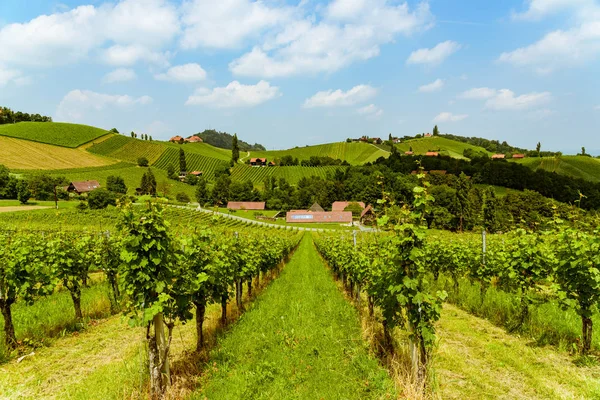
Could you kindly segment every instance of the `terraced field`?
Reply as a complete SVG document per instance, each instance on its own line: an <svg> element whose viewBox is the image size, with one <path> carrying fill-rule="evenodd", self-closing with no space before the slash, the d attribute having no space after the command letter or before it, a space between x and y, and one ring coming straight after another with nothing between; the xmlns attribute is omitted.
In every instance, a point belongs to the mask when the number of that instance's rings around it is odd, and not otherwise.
<svg viewBox="0 0 600 400"><path fill-rule="evenodd" d="M407 152L412 146L412 151L417 155L422 155L429 151L439 151L442 155L446 155L451 157L460 159L464 158L463 153L465 149L470 149L491 155L492 153L481 147L475 146L469 144L456 141L442 137L432 137L428 138L422 138L410 140L396 145L401 152Z"/></svg>
<svg viewBox="0 0 600 400"><path fill-rule="evenodd" d="M600 182L600 159L582 156L564 156L560 157L551 157L535 158L535 157L512 161L529 167L534 170L542 169L551 172L576 178L585 179L594 182Z"/></svg>
<svg viewBox="0 0 600 400"><path fill-rule="evenodd" d="M206 179L211 180L213 179L215 170L229 164L225 161L218 159L204 156L198 153L186 151L186 162L188 171L202 171ZM152 165L156 167L165 170L172 164L177 171L179 168L179 149L172 147L167 147L160 158Z"/></svg>
<svg viewBox="0 0 600 400"><path fill-rule="evenodd" d="M265 157L270 160L288 155L301 160L308 160L312 156L329 157L337 159L345 160L352 165L359 165L377 160L380 157L388 157L390 152L370 144L357 142L350 143L344 142L337 142L313 146L299 147L287 150L264 151L258 152L251 152L251 157Z"/></svg>
<svg viewBox="0 0 600 400"><path fill-rule="evenodd" d="M110 139L88 148L90 152L107 156L132 163L137 163L138 158L143 157L147 158L151 165L158 160L166 148L162 143L146 141L142 140L125 137L125 136L116 135Z"/></svg>
<svg viewBox="0 0 600 400"><path fill-rule="evenodd" d="M239 181L244 181L251 180L255 186L262 186L267 177L275 176L277 178L284 177L290 184L297 184L303 177L318 176L325 178L328 173L335 173L336 170L344 167L333 166L321 167L306 167L298 166L276 167L253 167L246 165L238 165L233 168L231 175L232 180Z"/></svg>
<svg viewBox="0 0 600 400"><path fill-rule="evenodd" d="M0 163L11 169L22 170L45 170L92 167L104 166L116 163L116 161L89 153L84 150L67 148L41 143L2 136L0 136Z"/></svg>
<svg viewBox="0 0 600 400"><path fill-rule="evenodd" d="M75 148L109 133L102 129L85 125L64 123L36 122L21 122L16 124L10 124L0 125L0 136L5 136L70 148Z"/></svg>

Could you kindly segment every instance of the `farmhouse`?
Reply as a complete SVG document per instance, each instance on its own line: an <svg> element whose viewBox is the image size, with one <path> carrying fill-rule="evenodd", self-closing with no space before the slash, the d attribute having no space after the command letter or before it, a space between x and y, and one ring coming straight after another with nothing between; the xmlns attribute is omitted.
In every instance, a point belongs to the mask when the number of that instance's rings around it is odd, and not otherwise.
<svg viewBox="0 0 600 400"><path fill-rule="evenodd" d="M321 212L299 211L292 211L287 213L286 214L286 222L289 223L352 223L352 212L348 211L336 212Z"/></svg>
<svg viewBox="0 0 600 400"><path fill-rule="evenodd" d="M203 175L203 171L193 171L188 174L198 177Z"/></svg>
<svg viewBox="0 0 600 400"><path fill-rule="evenodd" d="M228 202L227 207L228 209L233 210L265 210L265 202Z"/></svg>
<svg viewBox="0 0 600 400"><path fill-rule="evenodd" d="M382 143L382 139L380 138L373 138L372 141L374 144L380 144Z"/></svg>
<svg viewBox="0 0 600 400"><path fill-rule="evenodd" d="M425 156L430 157L438 157L439 153L438 152L434 152L428 151L425 155Z"/></svg>
<svg viewBox="0 0 600 400"><path fill-rule="evenodd" d="M91 180L87 181L72 181L66 189L68 192L80 194L87 193L92 191L98 188L100 188L100 184L95 180Z"/></svg>
<svg viewBox="0 0 600 400"><path fill-rule="evenodd" d="M495 159L505 159L505 155L503 154L495 154L490 158Z"/></svg>
<svg viewBox="0 0 600 400"><path fill-rule="evenodd" d="M427 138L432 137L432 134L428 133L427 133L423 136Z"/></svg>
<svg viewBox="0 0 600 400"><path fill-rule="evenodd" d="M525 154L513 154L512 158L515 159L523 159L525 158Z"/></svg>
<svg viewBox="0 0 600 400"><path fill-rule="evenodd" d="M410 156L414 155L414 152L412 151L407 151L403 154L408 155L412 155Z"/></svg>
<svg viewBox="0 0 600 400"><path fill-rule="evenodd" d="M341 201L337 201L332 204L332 211L335 212L344 211L351 203L355 203L359 204L364 211L365 207L365 203L363 202L355 202Z"/></svg>
<svg viewBox="0 0 600 400"><path fill-rule="evenodd" d="M184 139L184 138L178 135L173 137L168 141L175 143L179 143L185 140Z"/></svg>
<svg viewBox="0 0 600 400"><path fill-rule="evenodd" d="M368 205L362 212L360 218L360 220L361 224L366 225L372 225L374 224L376 220L376 216L374 211L371 205Z"/></svg>
<svg viewBox="0 0 600 400"><path fill-rule="evenodd" d="M202 143L203 141L203 139L196 135L192 136L185 140L191 143Z"/></svg>
<svg viewBox="0 0 600 400"><path fill-rule="evenodd" d="M253 166L257 166L262 167L267 166L267 159L265 158L251 158L250 161L250 165Z"/></svg>

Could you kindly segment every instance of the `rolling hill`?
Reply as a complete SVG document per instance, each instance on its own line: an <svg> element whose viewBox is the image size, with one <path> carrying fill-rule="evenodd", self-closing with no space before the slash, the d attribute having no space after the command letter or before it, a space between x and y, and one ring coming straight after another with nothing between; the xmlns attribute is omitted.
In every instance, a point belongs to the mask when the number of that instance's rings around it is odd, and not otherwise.
<svg viewBox="0 0 600 400"><path fill-rule="evenodd" d="M0 125L0 136L4 136L71 148L75 148L108 134L108 132L102 129L84 125L64 123L42 122L21 122L14 124L8 124Z"/></svg>
<svg viewBox="0 0 600 400"><path fill-rule="evenodd" d="M390 152L371 144L359 142L354 142L350 143L344 142L331 143L311 146L293 148L288 150L254 151L250 152L250 157L267 158L271 160L285 156L291 156L300 160L308 160L312 156L329 157L346 161L352 165L359 165L377 160L380 157L388 157Z"/></svg>
<svg viewBox="0 0 600 400"><path fill-rule="evenodd" d="M329 173L334 173L338 169L343 169L348 168L343 166L332 166L314 167L294 166L272 167L252 167L247 165L237 164L232 170L231 175L231 179L235 181L252 181L255 186L264 186L264 180L269 177L285 178L287 182L295 185L304 177L319 176L324 178Z"/></svg>
<svg viewBox="0 0 600 400"><path fill-rule="evenodd" d="M465 143L438 136L435 137L421 138L405 141L396 145L401 152L409 151L411 147L415 155L422 155L429 151L439 151L440 154L456 158L464 159L463 153L465 149L470 149L474 151L484 153L489 155L493 154L483 148Z"/></svg>
<svg viewBox="0 0 600 400"><path fill-rule="evenodd" d="M600 182L600 159L583 156L562 156L560 157L547 157L537 158L535 157L512 161L526 166L534 170L542 169L548 171L575 178L579 178L595 182Z"/></svg>

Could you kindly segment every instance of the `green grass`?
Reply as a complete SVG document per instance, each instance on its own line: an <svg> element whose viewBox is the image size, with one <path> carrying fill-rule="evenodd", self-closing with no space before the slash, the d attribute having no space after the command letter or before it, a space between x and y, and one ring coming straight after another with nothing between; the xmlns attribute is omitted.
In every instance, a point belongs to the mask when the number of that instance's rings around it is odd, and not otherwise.
<svg viewBox="0 0 600 400"><path fill-rule="evenodd" d="M595 182L600 182L600 159L582 156L562 156L560 157L533 157L513 161L535 170L541 169L570 177L583 179Z"/></svg>
<svg viewBox="0 0 600 400"><path fill-rule="evenodd" d="M415 139L403 142L396 145L402 153L408 151L411 147L415 155L422 155L429 151L439 151L439 154L461 159L464 158L463 153L465 149L472 149L472 150L488 154L492 154L483 148L441 137L431 137L429 138L423 138Z"/></svg>
<svg viewBox="0 0 600 400"><path fill-rule="evenodd" d="M289 184L296 184L304 177L318 176L325 178L329 174L333 174L339 169L344 169L347 167L339 166L313 167L292 166L280 167L254 167L239 164L232 169L231 176L232 180L243 182L248 180L252 181L255 186L263 187L265 179L273 176L277 178L285 178Z"/></svg>
<svg viewBox="0 0 600 400"><path fill-rule="evenodd" d="M231 150L221 149L205 143L188 143L181 145L176 143L166 142L160 142L168 148L172 148L177 150L178 152L181 147L188 154L192 153L195 154L199 154L206 157L217 159L228 162L231 160ZM246 155L246 152L240 152L240 156L243 157Z"/></svg>
<svg viewBox="0 0 600 400"><path fill-rule="evenodd" d="M158 160L165 150L166 146L160 142L148 141L128 137L120 135L115 135L109 139L93 145L86 150L92 153L110 157L127 162L137 164L138 158L145 157L151 165Z"/></svg>
<svg viewBox="0 0 600 400"><path fill-rule="evenodd" d="M10 124L0 125L0 136L6 136L59 146L73 148L77 147L107 134L106 130L85 125L62 123L21 122L16 124Z"/></svg>
<svg viewBox="0 0 600 400"><path fill-rule="evenodd" d="M226 208L218 208L218 211L224 213L239 217L255 220L255 213L260 213L267 217L272 217L279 212L278 211L270 210L235 210L230 212L230 210ZM267 222L273 222L271 221L264 221Z"/></svg>
<svg viewBox="0 0 600 400"><path fill-rule="evenodd" d="M0 200L0 207L3 207L40 206L55 208L55 204L56 205L54 201L44 201L30 200L27 204L23 205L17 200ZM58 204L59 209L68 209L76 207L78 203L77 201L60 201L59 199Z"/></svg>
<svg viewBox="0 0 600 400"><path fill-rule="evenodd" d="M367 143L357 142L348 143L346 142L337 142L318 145L294 148L287 150L257 151L252 151L250 157L253 158L257 157L261 158L265 157L271 160L289 155L300 160L308 160L312 156L329 157L344 160L353 165L360 165L377 160L380 157L388 157L390 152Z"/></svg>
<svg viewBox="0 0 600 400"><path fill-rule="evenodd" d="M306 235L295 254L278 279L271 284L211 353L211 357L206 366L206 373L202 378L202 390L192 395L192 399L369 399L395 398L394 386L388 374L368 352L366 345L361 336L361 328L357 312L343 297L313 246L311 237Z"/></svg>
<svg viewBox="0 0 600 400"><path fill-rule="evenodd" d="M437 394L444 399L519 399L523 400L536 399L600 399L600 369L598 365L590 367L577 367L569 354L557 352L552 348L531 345L529 338L513 336L485 320L480 319L450 305L445 304L437 329L439 344L434 360Z"/></svg>

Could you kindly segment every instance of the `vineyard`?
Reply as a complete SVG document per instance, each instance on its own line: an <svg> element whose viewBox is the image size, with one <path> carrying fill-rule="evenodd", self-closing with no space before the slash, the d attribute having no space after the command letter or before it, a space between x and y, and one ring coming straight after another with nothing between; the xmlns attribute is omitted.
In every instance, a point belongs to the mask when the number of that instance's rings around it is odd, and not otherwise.
<svg viewBox="0 0 600 400"><path fill-rule="evenodd" d="M207 157L197 153L186 152L186 162L188 171L202 171L205 178L209 180L213 180L215 171L220 168L227 167L228 163L219 159ZM169 166L173 166L176 171L179 167L179 150L172 148L167 148L159 159L154 163L154 167L166 170Z"/></svg>
<svg viewBox="0 0 600 400"><path fill-rule="evenodd" d="M401 152L405 152L411 150L417 155L422 155L430 151L438 151L439 149L440 154L460 159L464 158L463 154L464 150L469 149L474 151L491 155L491 153L484 149L484 148L442 137L430 137L428 138L424 138L409 140L396 145Z"/></svg>
<svg viewBox="0 0 600 400"><path fill-rule="evenodd" d="M600 182L600 160L594 158L582 156L563 156L559 157L534 157L515 161L534 170L540 169L576 178L584 179L594 182Z"/></svg>
<svg viewBox="0 0 600 400"><path fill-rule="evenodd" d="M98 144L92 146L87 150L93 153L111 157L124 161L133 163L137 163L138 158L145 157L152 164L161 157L166 147L159 143L145 141L116 135L111 138Z"/></svg>
<svg viewBox="0 0 600 400"><path fill-rule="evenodd" d="M0 126L0 136L4 136L70 148L75 148L107 134L106 130L85 125L63 123L45 122L22 122L15 124L5 124Z"/></svg>
<svg viewBox="0 0 600 400"><path fill-rule="evenodd" d="M390 153L385 149L379 148L368 143L356 142L349 143L345 142L338 142L312 146L300 147L287 150L278 150L255 152L251 152L251 157L264 157L270 159L280 158L284 156L291 156L300 160L308 160L311 156L328 157L335 159L345 160L352 165L361 165L368 162L372 162L376 160L380 157L388 157Z"/></svg>
<svg viewBox="0 0 600 400"><path fill-rule="evenodd" d="M202 155L209 158L213 158L228 162L231 160L231 150L228 150L215 147L205 143L188 143L181 145L176 143L168 142L162 142L163 145L170 148L177 149L182 148L188 154L193 153Z"/></svg>
<svg viewBox="0 0 600 400"><path fill-rule="evenodd" d="M231 174L232 180L243 182L248 180L252 181L254 185L262 186L266 178L274 177L277 178L285 178L291 184L297 184L302 178L314 176L325 177L329 174L332 174L339 169L344 169L344 167L333 166L319 167L288 166L282 167L253 167L246 165L236 165L232 170Z"/></svg>

